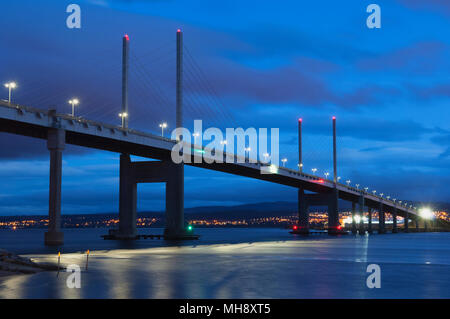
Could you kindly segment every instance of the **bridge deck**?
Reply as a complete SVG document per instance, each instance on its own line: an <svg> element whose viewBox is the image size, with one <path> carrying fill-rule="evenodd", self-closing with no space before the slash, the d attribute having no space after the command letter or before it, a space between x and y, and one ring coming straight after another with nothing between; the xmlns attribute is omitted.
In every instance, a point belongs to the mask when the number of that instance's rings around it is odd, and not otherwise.
<svg viewBox="0 0 450 319"><path fill-rule="evenodd" d="M171 159L171 151L176 142L170 139L131 129L124 129L118 126L92 121L79 117L62 114L51 114L47 111L29 107L16 105L11 105L6 102L0 101L0 131L32 137L47 139L48 128L63 128L66 132L66 143L86 147L120 153L126 153L152 159L167 160ZM208 164L204 162L198 164L194 163L188 165L224 172L298 188L302 187L306 190L319 193L330 192L336 187L339 191L339 198L350 201L357 202L361 195L363 195L367 206L377 208L382 203L388 212L396 207L398 216L403 216L407 213L411 215L417 215L417 211L397 204L392 201L340 183L335 186L334 182L284 167L277 167L273 174L261 174L261 170L266 164L259 162L253 163L243 162ZM236 160L239 158L234 155Z"/></svg>

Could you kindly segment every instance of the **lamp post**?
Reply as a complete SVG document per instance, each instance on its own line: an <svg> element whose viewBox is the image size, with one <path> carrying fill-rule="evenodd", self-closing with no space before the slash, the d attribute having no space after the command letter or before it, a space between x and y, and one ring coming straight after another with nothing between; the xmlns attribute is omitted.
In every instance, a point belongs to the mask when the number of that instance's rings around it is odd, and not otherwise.
<svg viewBox="0 0 450 319"><path fill-rule="evenodd" d="M74 116L74 109L75 105L78 105L79 104L79 100L75 98L68 101L68 103L72 105L72 112L71 114L73 118Z"/></svg>
<svg viewBox="0 0 450 319"><path fill-rule="evenodd" d="M365 187L364 189L367 194L369 187Z"/></svg>
<svg viewBox="0 0 450 319"><path fill-rule="evenodd" d="M329 173L330 172L325 172L324 174L326 178L327 179L328 179Z"/></svg>
<svg viewBox="0 0 450 319"><path fill-rule="evenodd" d="M287 161L287 158L283 158L281 161L283 165L284 168Z"/></svg>
<svg viewBox="0 0 450 319"><path fill-rule="evenodd" d="M119 117L121 117L122 121L122 128L125 128L125 120L128 116L129 115L125 112L121 112L123 113L119 113Z"/></svg>
<svg viewBox="0 0 450 319"><path fill-rule="evenodd" d="M356 184L356 188L359 189L360 184Z"/></svg>
<svg viewBox="0 0 450 319"><path fill-rule="evenodd" d="M250 147L246 147L245 149L244 147L244 156L247 161L247 155L248 153L248 158L249 160L251 148Z"/></svg>
<svg viewBox="0 0 450 319"><path fill-rule="evenodd" d="M159 124L160 129L161 127L161 132L162 132L161 136L164 137L164 129L168 127L166 126L168 126L166 122L162 122L164 123Z"/></svg>
<svg viewBox="0 0 450 319"><path fill-rule="evenodd" d="M313 175L317 172L317 168L313 168L311 169L313 173Z"/></svg>
<svg viewBox="0 0 450 319"><path fill-rule="evenodd" d="M8 88L9 92L8 99L8 103L11 103L11 97L13 88L14 90L17 86L18 85L14 82L10 82L5 84L5 87Z"/></svg>
<svg viewBox="0 0 450 319"><path fill-rule="evenodd" d="M264 159L264 162L267 163L268 163L269 154L268 153L264 153L263 155Z"/></svg>
<svg viewBox="0 0 450 319"><path fill-rule="evenodd" d="M348 187L349 186L351 182L351 180L347 180L346 182Z"/></svg>
<svg viewBox="0 0 450 319"><path fill-rule="evenodd" d="M197 138L201 135L197 132L195 132L192 134L194 138L194 145L196 145L196 142Z"/></svg>

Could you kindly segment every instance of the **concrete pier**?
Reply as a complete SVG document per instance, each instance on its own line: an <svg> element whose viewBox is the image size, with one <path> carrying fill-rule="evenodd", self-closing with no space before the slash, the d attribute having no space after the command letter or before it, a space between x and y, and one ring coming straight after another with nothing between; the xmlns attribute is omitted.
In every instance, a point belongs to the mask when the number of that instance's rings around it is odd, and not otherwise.
<svg viewBox="0 0 450 319"><path fill-rule="evenodd" d="M65 147L65 132L63 129L55 128L48 129L47 147L50 152L50 171L49 194L49 223L48 230L44 235L44 239L45 245L54 246L62 245L64 242L64 236L62 231L61 233L61 194L62 172L62 152Z"/></svg>
<svg viewBox="0 0 450 319"><path fill-rule="evenodd" d="M409 216L408 212L405 213L404 222L404 232L407 233L409 232Z"/></svg>
<svg viewBox="0 0 450 319"><path fill-rule="evenodd" d="M356 221L355 217L356 219L356 203L354 202L352 202L352 233L355 234L357 233Z"/></svg>
<svg viewBox="0 0 450 319"><path fill-rule="evenodd" d="M382 203L380 203L379 206L379 219L378 232L379 234L383 234L386 232L385 227L385 215L384 208Z"/></svg>
<svg viewBox="0 0 450 319"><path fill-rule="evenodd" d="M396 233L398 232L397 223L397 210L398 209L394 208L392 214L393 218L393 222L392 233Z"/></svg>
<svg viewBox="0 0 450 319"><path fill-rule="evenodd" d="M305 194L303 189L299 187L298 192L298 215L299 219L297 227L295 233L304 234L309 234L309 205Z"/></svg>
<svg viewBox="0 0 450 319"><path fill-rule="evenodd" d="M369 234L372 234L373 233L372 222L372 210L369 206L368 209L368 228L367 230Z"/></svg>
<svg viewBox="0 0 450 319"><path fill-rule="evenodd" d="M131 165L130 155L126 154L120 154L120 183L119 206L119 229L116 236L121 239L135 239L137 235L136 223L137 213L137 185L135 179L134 172Z"/></svg>
<svg viewBox="0 0 450 319"><path fill-rule="evenodd" d="M364 219L363 220L364 214L364 209L365 203L364 196L360 196L359 199L359 207L360 217L359 230L359 234L361 235L365 234Z"/></svg>
<svg viewBox="0 0 450 319"><path fill-rule="evenodd" d="M328 234L330 235L334 235L341 234L342 232L341 227L339 223L338 202L338 192L337 188L334 188L332 192L328 195L328 202L327 200L328 208Z"/></svg>

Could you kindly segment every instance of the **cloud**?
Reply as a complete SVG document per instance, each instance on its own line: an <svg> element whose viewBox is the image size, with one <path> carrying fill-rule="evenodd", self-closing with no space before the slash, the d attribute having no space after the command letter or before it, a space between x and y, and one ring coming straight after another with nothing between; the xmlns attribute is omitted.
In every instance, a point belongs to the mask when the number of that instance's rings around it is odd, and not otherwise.
<svg viewBox="0 0 450 319"><path fill-rule="evenodd" d="M373 57L360 59L355 65L362 71L399 71L418 74L431 73L441 70L442 66L446 64L445 52L448 52L448 46L442 42L432 41L425 42L419 42L404 48L399 49L392 52L383 53Z"/></svg>
<svg viewBox="0 0 450 319"><path fill-rule="evenodd" d="M450 2L447 0L398 0L400 3L406 7L416 10L429 10L441 13L443 13L446 15L450 15Z"/></svg>

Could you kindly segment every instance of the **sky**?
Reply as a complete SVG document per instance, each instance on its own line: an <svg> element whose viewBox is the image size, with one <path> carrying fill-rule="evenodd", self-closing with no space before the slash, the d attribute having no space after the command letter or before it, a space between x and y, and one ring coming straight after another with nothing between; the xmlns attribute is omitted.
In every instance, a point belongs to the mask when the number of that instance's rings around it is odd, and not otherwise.
<svg viewBox="0 0 450 319"><path fill-rule="evenodd" d="M183 31L184 49L185 123L188 128L195 119L203 119L205 127L280 128L280 156L288 158L287 167L297 167L297 118L303 118L303 159L305 172L317 167L317 175L332 171L331 116L337 116L338 148L338 175L343 179L402 200L450 202L450 2L444 0L336 1L275 1L125 0L94 0L50 1L16 0L2 2L0 69L0 81L17 81L18 87L13 93L14 102L44 109L57 108L59 112L70 113L69 98L78 97L81 103L76 109L76 115L118 125L121 99L121 44L124 33L130 36L130 127L160 135L158 124L165 121L172 129L175 124L175 35L178 28ZM49 155L44 141L0 132L0 215L47 214L48 208ZM63 156L62 214L118 212L119 154L68 145ZM203 169L187 167L185 171L185 206L232 205L272 201L296 201L296 189ZM164 210L164 184L139 184L138 211ZM68 29L66 7L73 2L81 7L81 29ZM366 8L372 2L381 7L381 29L368 29Z"/></svg>

